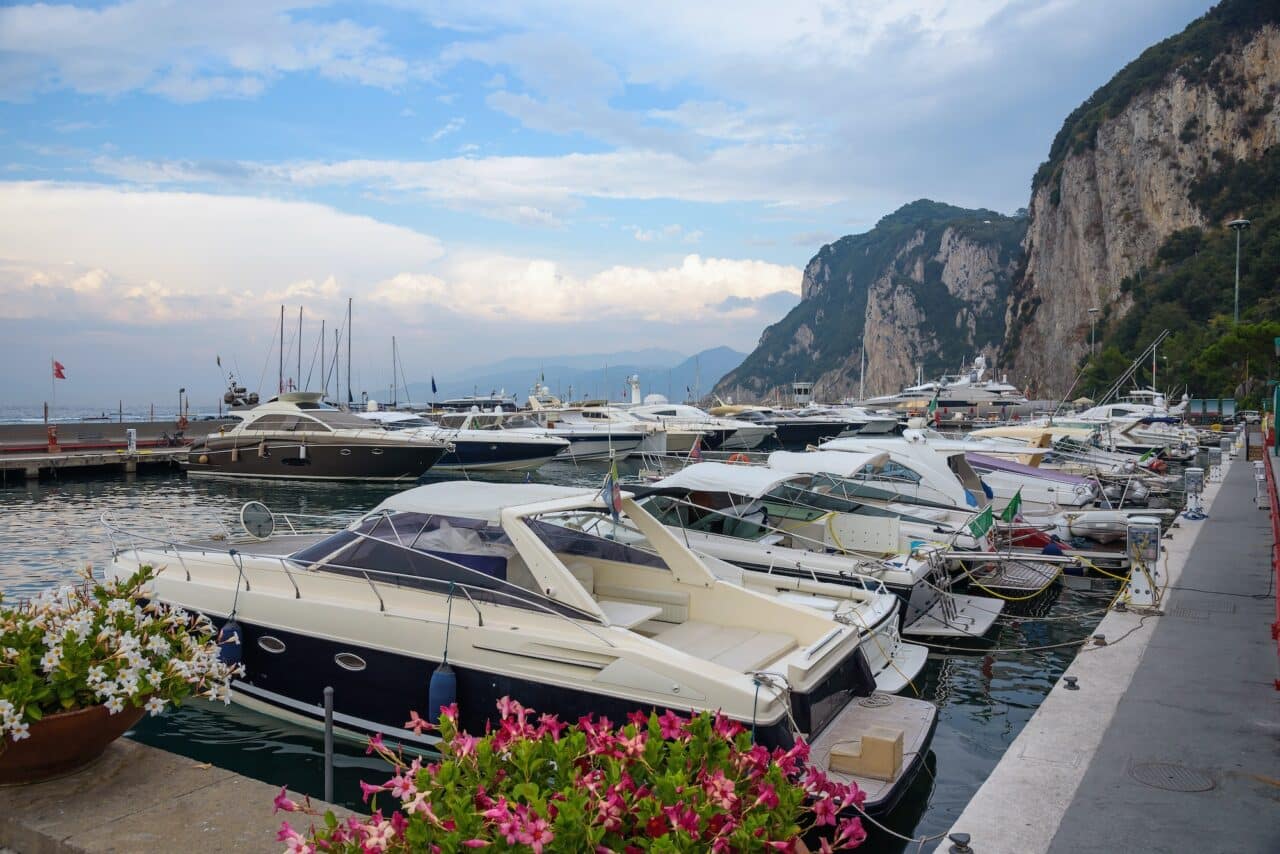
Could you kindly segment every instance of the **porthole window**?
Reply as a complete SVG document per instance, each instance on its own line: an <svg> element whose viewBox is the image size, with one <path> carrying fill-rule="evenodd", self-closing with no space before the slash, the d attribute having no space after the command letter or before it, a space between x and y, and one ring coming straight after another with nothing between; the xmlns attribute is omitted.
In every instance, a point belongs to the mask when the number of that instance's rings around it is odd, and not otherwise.
<svg viewBox="0 0 1280 854"><path fill-rule="evenodd" d="M342 448L339 453L343 456L347 456L351 454L351 450L348 448Z"/></svg>
<svg viewBox="0 0 1280 854"><path fill-rule="evenodd" d="M285 643L276 637L268 635L264 635L259 638L257 642L259 647L265 651L274 654L278 654L283 653L286 649Z"/></svg>
<svg viewBox="0 0 1280 854"><path fill-rule="evenodd" d="M366 667L366 663L364 659L359 656L352 653L345 652L335 655L335 663L344 669L350 671L363 671Z"/></svg>
<svg viewBox="0 0 1280 854"><path fill-rule="evenodd" d="M373 448L372 450L372 454L375 455L382 455L383 453L383 449L379 448Z"/></svg>

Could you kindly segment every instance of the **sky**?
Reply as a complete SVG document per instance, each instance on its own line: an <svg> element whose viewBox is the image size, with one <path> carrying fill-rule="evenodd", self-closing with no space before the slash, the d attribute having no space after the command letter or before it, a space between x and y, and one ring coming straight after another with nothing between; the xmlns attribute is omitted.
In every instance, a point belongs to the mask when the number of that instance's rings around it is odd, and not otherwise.
<svg viewBox="0 0 1280 854"><path fill-rule="evenodd" d="M803 266L825 242L871 228L880 217L919 197L1010 212L1028 204L1030 178L1067 113L1147 46L1183 28L1212 5L1204 0L916 0L676 2L324 2L127 0L110 4L2 4L0 20L0 403L37 403L51 396L50 358L67 366L57 400L94 405L166 399L184 385L197 403L216 400L231 368L247 386L275 392L280 305L286 305L289 376L297 373L297 312L303 307L302 381L317 387L320 319L329 340L353 299L353 373L358 390L388 388L394 335L408 381L465 374L468 367L504 358L662 347L688 353L723 344L745 352L798 301Z"/></svg>

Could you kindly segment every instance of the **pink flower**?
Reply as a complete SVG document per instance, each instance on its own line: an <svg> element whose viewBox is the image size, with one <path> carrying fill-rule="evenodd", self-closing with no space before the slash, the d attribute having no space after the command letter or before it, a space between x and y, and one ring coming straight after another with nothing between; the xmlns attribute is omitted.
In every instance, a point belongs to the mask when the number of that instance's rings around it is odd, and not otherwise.
<svg viewBox="0 0 1280 854"><path fill-rule="evenodd" d="M680 739L685 735L684 730L686 719L668 709L658 719L662 739Z"/></svg>
<svg viewBox="0 0 1280 854"><path fill-rule="evenodd" d="M372 754L375 751L382 752L386 750L380 733L379 733L372 736L368 741L366 751L366 755Z"/></svg>
<svg viewBox="0 0 1280 854"><path fill-rule="evenodd" d="M596 817L599 824L609 831L619 831L622 827L622 818L624 814L626 804L616 790L611 790L607 798L602 800L597 804Z"/></svg>
<svg viewBox="0 0 1280 854"><path fill-rule="evenodd" d="M633 757L638 757L643 755L647 740L647 732L641 731L630 737L624 736L616 740L618 745L626 756Z"/></svg>
<svg viewBox="0 0 1280 854"><path fill-rule="evenodd" d="M363 793L363 801L367 803L370 797L375 794L386 790L385 786L375 786L364 781L360 781L360 785Z"/></svg>
<svg viewBox="0 0 1280 854"><path fill-rule="evenodd" d="M868 836L859 817L841 820L834 843L838 846L852 848L861 845Z"/></svg>
<svg viewBox="0 0 1280 854"><path fill-rule="evenodd" d="M463 732L459 732L454 738L451 745L454 754L458 757L465 757L475 754L477 741L473 736Z"/></svg>
<svg viewBox="0 0 1280 854"><path fill-rule="evenodd" d="M491 843L480 839L470 839L462 842L462 845L467 848L479 848L486 847Z"/></svg>
<svg viewBox="0 0 1280 854"><path fill-rule="evenodd" d="M703 784L709 801L724 809L732 809L737 801L734 781L726 777L722 771L717 769L714 773L707 778Z"/></svg>
<svg viewBox="0 0 1280 854"><path fill-rule="evenodd" d="M273 814L282 810L292 812L298 809L297 803L287 797L287 787L282 787L279 793L275 798L273 804Z"/></svg>
<svg viewBox="0 0 1280 854"><path fill-rule="evenodd" d="M817 826L835 826L837 819L837 811L835 807L834 801L830 796L825 796L813 803L813 810Z"/></svg>
<svg viewBox="0 0 1280 854"><path fill-rule="evenodd" d="M402 813L397 810L392 813L390 822L394 833L397 837L401 836L408 827L408 821Z"/></svg>
<svg viewBox="0 0 1280 854"><path fill-rule="evenodd" d="M416 711L410 710L410 719L404 724L404 728L411 730L416 734L421 735L424 730L435 729L434 725L425 719L421 718Z"/></svg>
<svg viewBox="0 0 1280 854"><path fill-rule="evenodd" d="M393 796L400 800L404 800L412 796L416 789L414 781L408 776L397 775L389 780L386 786Z"/></svg>
<svg viewBox="0 0 1280 854"><path fill-rule="evenodd" d="M640 710L635 710L627 714L627 718L630 723L634 724L638 727L647 727L649 719L649 714Z"/></svg>
<svg viewBox="0 0 1280 854"><path fill-rule="evenodd" d="M497 701L497 708L501 716L504 720L515 715L522 707L520 703L505 695Z"/></svg>
<svg viewBox="0 0 1280 854"><path fill-rule="evenodd" d="M714 719L713 728L716 733L727 740L732 740L739 734L745 731L742 725L735 721L718 712L717 712Z"/></svg>
<svg viewBox="0 0 1280 854"><path fill-rule="evenodd" d="M442 718L447 718L456 723L458 716L458 711L457 702L440 706L440 714Z"/></svg>
<svg viewBox="0 0 1280 854"><path fill-rule="evenodd" d="M535 854L542 854L545 845L554 840L554 835L545 819L536 817L524 824L518 837L521 842L530 846Z"/></svg>
<svg viewBox="0 0 1280 854"><path fill-rule="evenodd" d="M699 835L699 821L697 812L691 808L678 806L667 806L663 811L670 822L673 830L683 830L689 833L696 840Z"/></svg>
<svg viewBox="0 0 1280 854"><path fill-rule="evenodd" d="M544 713L539 717L539 726L537 735L540 737L549 733L553 739L558 740L566 726L557 716Z"/></svg>
<svg viewBox="0 0 1280 854"><path fill-rule="evenodd" d="M283 821L276 840L286 843L287 851L291 854L311 854L315 851L314 847L307 842L306 838L292 828L287 821Z"/></svg>
<svg viewBox="0 0 1280 854"><path fill-rule="evenodd" d="M779 799L774 788L771 784L765 783L760 788L760 792L753 804L753 808L763 805L770 809L776 808L779 803Z"/></svg>

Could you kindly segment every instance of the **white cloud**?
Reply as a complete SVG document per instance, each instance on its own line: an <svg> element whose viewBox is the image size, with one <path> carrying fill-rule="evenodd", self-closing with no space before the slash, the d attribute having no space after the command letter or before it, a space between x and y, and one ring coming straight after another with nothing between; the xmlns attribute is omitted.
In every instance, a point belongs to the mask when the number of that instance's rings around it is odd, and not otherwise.
<svg viewBox="0 0 1280 854"><path fill-rule="evenodd" d="M314 3L283 0L225 0L215 3L174 3L163 0L129 0L100 8L37 4L0 8L0 98L19 99L44 89L67 88L94 95L113 95L141 89L178 101L257 96L278 75L305 72L359 84L389 88L430 72L390 53L378 30L346 20L313 22L296 15Z"/></svg>
<svg viewBox="0 0 1280 854"><path fill-rule="evenodd" d="M718 304L729 298L752 300L779 292L799 293L801 270L756 260L686 256L678 265L659 268L619 265L578 271L550 258L525 258L465 248L446 254L434 237L314 204L256 198L33 183L0 183L0 219L11 224L0 233L0 317L57 316L73 300L80 314L128 324L223 319L259 323L281 303L305 303L312 310L336 316L346 294L388 309L383 319L403 324L414 309L428 325L437 309L480 320L540 323L593 323L605 318L680 321L716 320ZM684 231L674 224L661 230L674 238Z"/></svg>
<svg viewBox="0 0 1280 854"><path fill-rule="evenodd" d="M434 142L456 132L465 126L466 122L465 118L459 117L454 117L438 129L431 135L430 140Z"/></svg>

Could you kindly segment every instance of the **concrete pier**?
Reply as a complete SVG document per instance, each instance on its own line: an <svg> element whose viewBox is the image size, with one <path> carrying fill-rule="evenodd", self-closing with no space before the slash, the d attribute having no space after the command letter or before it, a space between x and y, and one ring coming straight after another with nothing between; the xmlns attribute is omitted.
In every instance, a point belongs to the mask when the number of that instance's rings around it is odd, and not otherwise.
<svg viewBox="0 0 1280 854"><path fill-rule="evenodd" d="M1106 637L1106 645L1087 644L950 830L969 834L975 854L1101 851L1168 852L1280 852L1280 693L1274 689L1278 656L1269 628L1275 617L1269 514L1257 508L1252 464L1241 459L1229 464L1224 481L1207 486L1208 521L1183 520L1164 543L1168 581L1158 612L1110 612L1094 632ZM1078 690L1067 690L1067 676L1077 678Z"/></svg>
<svg viewBox="0 0 1280 854"><path fill-rule="evenodd" d="M104 470L114 470L124 473L136 473L140 468L163 467L175 467L187 457L188 447L174 447L141 449L132 453L120 450L56 452L0 455L0 482L15 480L32 480L66 471L100 472Z"/></svg>
<svg viewBox="0 0 1280 854"><path fill-rule="evenodd" d="M75 774L41 784L0 788L0 854L7 848L19 854L83 854L87 852L156 852L197 851L278 853L284 846L275 839L282 819L301 831L311 824L308 816L271 812L279 788L123 738L111 745L100 760ZM350 812L312 801L319 810L331 808L344 819Z"/></svg>

